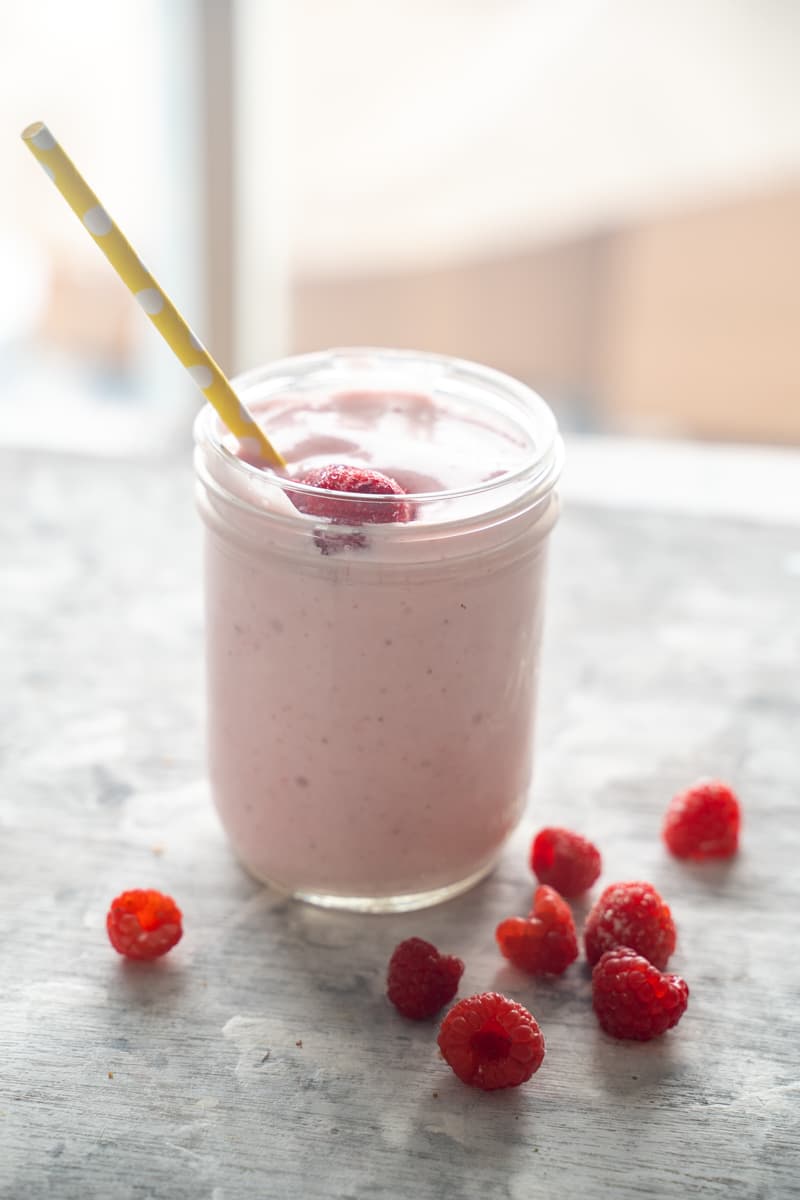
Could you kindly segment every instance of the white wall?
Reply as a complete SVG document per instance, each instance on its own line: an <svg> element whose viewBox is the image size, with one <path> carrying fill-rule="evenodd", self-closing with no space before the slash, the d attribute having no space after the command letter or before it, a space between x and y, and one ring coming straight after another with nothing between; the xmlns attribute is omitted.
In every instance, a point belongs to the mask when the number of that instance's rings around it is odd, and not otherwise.
<svg viewBox="0 0 800 1200"><path fill-rule="evenodd" d="M450 261L526 241L563 236L700 198L710 199L800 175L800 4L792 0L319 0L289 0L288 13L285 114L288 148L285 183L291 220L291 260L300 271L370 270Z"/></svg>

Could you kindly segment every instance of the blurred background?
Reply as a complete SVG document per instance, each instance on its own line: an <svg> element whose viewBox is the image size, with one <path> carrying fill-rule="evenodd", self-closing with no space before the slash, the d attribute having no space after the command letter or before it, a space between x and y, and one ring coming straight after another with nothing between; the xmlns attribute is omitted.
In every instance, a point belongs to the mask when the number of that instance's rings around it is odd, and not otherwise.
<svg viewBox="0 0 800 1200"><path fill-rule="evenodd" d="M35 118L47 121L127 235L227 370L236 372L278 355L334 345L383 344L437 350L487 362L532 384L550 400L566 429L605 436L800 445L800 3L780 0L304 0L0 0L0 442L112 453L184 447L198 401L177 364L19 141L20 130Z"/></svg>

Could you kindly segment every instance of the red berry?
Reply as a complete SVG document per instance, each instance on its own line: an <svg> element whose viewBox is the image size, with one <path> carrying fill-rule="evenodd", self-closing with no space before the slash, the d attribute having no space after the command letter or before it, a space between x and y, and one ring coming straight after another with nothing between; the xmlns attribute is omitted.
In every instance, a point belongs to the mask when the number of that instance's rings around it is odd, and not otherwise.
<svg viewBox="0 0 800 1200"><path fill-rule="evenodd" d="M112 945L120 954L132 959L143 960L153 959L165 954L179 941L182 935L182 915L174 901L158 891L137 889L125 892L112 901L107 917L107 932Z"/></svg>
<svg viewBox="0 0 800 1200"><path fill-rule="evenodd" d="M569 906L555 890L547 886L540 886L535 893L533 910L528 918L512 917L501 922L496 928L496 938L502 954L515 966L532 974L561 974L578 957L578 947L574 922Z"/></svg>
<svg viewBox="0 0 800 1200"><path fill-rule="evenodd" d="M592 980L593 1006L602 1028L611 1036L645 1041L662 1034L678 1022L686 1009L689 992L687 983L678 976L663 974L644 958L625 946L603 954L593 971Z"/></svg>
<svg viewBox="0 0 800 1200"><path fill-rule="evenodd" d="M452 1008L443 1021L438 1037L438 1044L443 1056L455 1073L464 1083L486 1090L518 1086L530 1078L540 1068L545 1052L544 1038L534 1017L521 1005L497 993L485 993L462 1000Z"/></svg>
<svg viewBox="0 0 800 1200"><path fill-rule="evenodd" d="M734 792L723 783L715 780L701 780L684 792L675 796L668 807L662 833L667 847L676 857L700 860L733 856L737 852L740 823L740 807Z"/></svg>
<svg viewBox="0 0 800 1200"><path fill-rule="evenodd" d="M420 1020L433 1016L456 995L465 964L457 957L440 954L435 946L419 938L410 938L400 943L395 949L390 959L387 981L387 993L390 1000L403 1015L411 1019Z"/></svg>
<svg viewBox="0 0 800 1200"><path fill-rule="evenodd" d="M543 829L536 835L531 848L531 867L540 882L552 886L565 897L577 897L592 885L600 875L602 863L600 853L592 843L578 834L564 828L548 827Z"/></svg>
<svg viewBox="0 0 800 1200"><path fill-rule="evenodd" d="M311 516L324 518L336 523L356 525L411 521L414 514L413 505L406 501L365 500L357 502L349 500L303 493L293 493L292 498L297 508ZM370 468L337 464L309 469L297 481L323 490L373 497L406 495L405 491L395 480Z"/></svg>
<svg viewBox="0 0 800 1200"><path fill-rule="evenodd" d="M614 883L603 891L587 917L584 932L586 954L589 964L594 965L604 952L620 946L628 947L642 955L660 970L664 969L676 943L676 932L670 911L658 893L649 883L639 882Z"/></svg>

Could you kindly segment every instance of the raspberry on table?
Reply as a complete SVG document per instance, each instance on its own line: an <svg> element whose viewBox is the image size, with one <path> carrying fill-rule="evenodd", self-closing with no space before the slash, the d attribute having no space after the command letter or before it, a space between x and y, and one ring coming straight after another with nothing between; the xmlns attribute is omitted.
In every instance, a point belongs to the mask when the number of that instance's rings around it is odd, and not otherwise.
<svg viewBox="0 0 800 1200"><path fill-rule="evenodd" d="M496 939L502 954L515 966L531 974L562 974L578 955L578 946L573 916L569 906L553 888L543 885L535 891L533 907L528 918L512 917L501 922L496 928Z"/></svg>
<svg viewBox="0 0 800 1200"><path fill-rule="evenodd" d="M677 1023L687 1008L689 987L681 977L662 973L643 957L626 947L604 952L594 968L592 978L593 1006L601 1026L611 1036L645 1041L660 1035Z"/></svg>
<svg viewBox="0 0 800 1200"><path fill-rule="evenodd" d="M572 898L578 896L592 886L601 873L602 863L600 853L593 843L573 831L557 827L546 827L537 834L532 843L530 859L532 870L541 883L553 887L563 896Z"/></svg>
<svg viewBox="0 0 800 1200"><path fill-rule="evenodd" d="M112 901L106 921L108 935L114 949L126 957L138 960L151 960L166 954L182 937L182 915L174 900L156 890L135 889L123 893Z"/></svg>
<svg viewBox="0 0 800 1200"><path fill-rule="evenodd" d="M420 1020L433 1016L456 995L465 964L458 957L440 954L434 945L415 936L402 942L395 949L390 959L387 980L387 993L390 1000L403 1015L411 1019Z"/></svg>
<svg viewBox="0 0 800 1200"><path fill-rule="evenodd" d="M660 970L664 969L676 943L676 931L669 908L655 889L647 882L624 882L610 885L601 894L587 918L584 930L584 937L587 960L593 966L604 952L624 945L642 955Z"/></svg>
<svg viewBox="0 0 800 1200"><path fill-rule="evenodd" d="M306 514L333 522L354 525L407 522L414 518L414 506L410 502L398 499L394 502L372 499L368 497L405 496L406 492L396 481L378 471L365 467L342 464L332 464L326 466L311 468L298 477L297 482L329 491L365 496L364 500L356 502L339 498L292 492L291 497L296 507Z"/></svg>
<svg viewBox="0 0 800 1200"><path fill-rule="evenodd" d="M544 1037L533 1015L521 1005L497 993L484 993L461 1000L449 1012L442 1023L438 1037L441 1053L459 1079L468 1085L487 1090L518 1086L528 1080L540 1067L545 1053Z"/></svg>
<svg viewBox="0 0 800 1200"><path fill-rule="evenodd" d="M701 780L673 798L667 810L662 832L663 839L671 853L677 857L698 860L730 857L737 852L741 817L739 801L733 791L725 784L716 780Z"/></svg>

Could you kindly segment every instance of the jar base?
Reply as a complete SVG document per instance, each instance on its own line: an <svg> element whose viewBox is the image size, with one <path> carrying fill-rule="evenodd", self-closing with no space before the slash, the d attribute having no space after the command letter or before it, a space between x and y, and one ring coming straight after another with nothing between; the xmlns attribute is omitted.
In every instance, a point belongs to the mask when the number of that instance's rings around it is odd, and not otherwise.
<svg viewBox="0 0 800 1200"><path fill-rule="evenodd" d="M390 914L413 911L434 906L455 898L475 886L493 870L499 856L495 856L491 861L466 878L442 887L425 891L378 897L364 896L350 896L302 890L293 890L265 876L243 862L249 874L267 886L283 893L296 900L321 908L359 913Z"/></svg>

